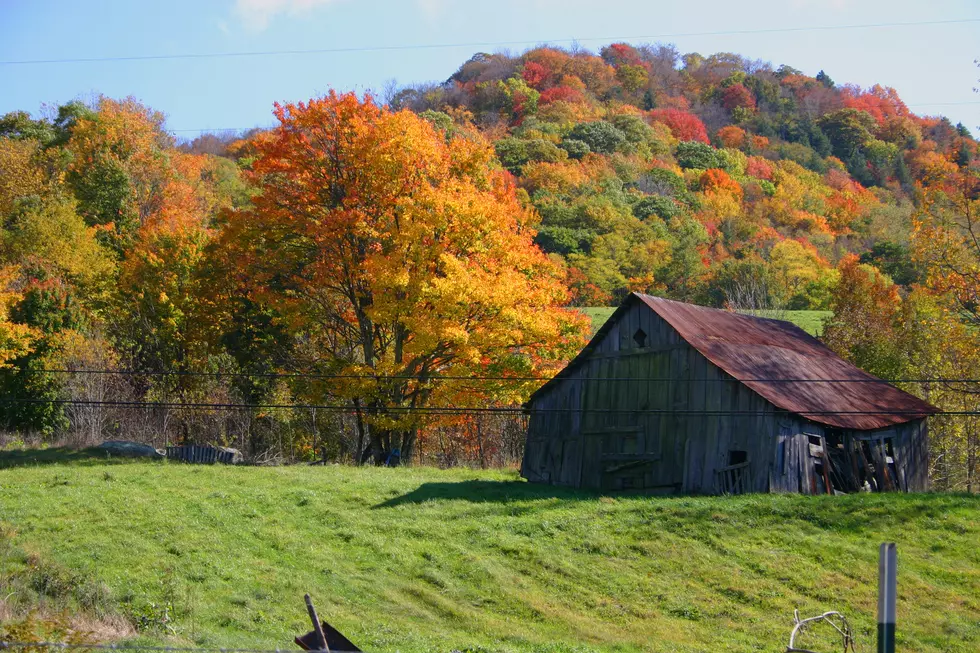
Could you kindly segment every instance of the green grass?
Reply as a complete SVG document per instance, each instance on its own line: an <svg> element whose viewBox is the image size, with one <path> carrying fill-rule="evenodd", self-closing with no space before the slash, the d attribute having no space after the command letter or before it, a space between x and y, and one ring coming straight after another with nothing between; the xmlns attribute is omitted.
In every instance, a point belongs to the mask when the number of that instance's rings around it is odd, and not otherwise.
<svg viewBox="0 0 980 653"><path fill-rule="evenodd" d="M616 307L582 307L577 309L590 318L593 334L605 323L616 309Z"/></svg>
<svg viewBox="0 0 980 653"><path fill-rule="evenodd" d="M778 319L782 319L793 323L811 335L819 337L822 333L824 325L824 321L833 315L833 311L809 310L800 310L770 311L761 310L757 311L750 311L751 314L763 317L772 317Z"/></svg>
<svg viewBox="0 0 980 653"><path fill-rule="evenodd" d="M798 310L774 312L768 311L753 311L749 313L765 317L774 317L792 322L811 335L818 336L822 333L824 320L832 315L832 311ZM611 315L615 311L615 307L583 307L579 309L592 320L592 329L593 335Z"/></svg>
<svg viewBox="0 0 980 653"><path fill-rule="evenodd" d="M142 629L141 638L201 645L289 648L292 637L309 630L302 595L311 592L322 615L366 651L536 651L552 653L598 651L780 651L785 647L795 607L805 615L841 609L856 628L862 653L873 649L878 543L896 540L899 552L899 649L904 652L978 651L980 638L980 497L943 495L751 496L724 498L607 497L522 483L513 472L421 469L359 469L339 466L258 468L133 462L108 465L33 465L0 469L0 511L17 554L0 556L0 573L21 579L24 589L94 609L122 612ZM163 626L164 606L172 621Z"/></svg>

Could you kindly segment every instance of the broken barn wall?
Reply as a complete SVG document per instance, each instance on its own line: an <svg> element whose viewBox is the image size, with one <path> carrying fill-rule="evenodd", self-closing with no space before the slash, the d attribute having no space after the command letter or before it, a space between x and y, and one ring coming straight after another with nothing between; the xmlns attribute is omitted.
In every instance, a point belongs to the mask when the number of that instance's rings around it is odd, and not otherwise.
<svg viewBox="0 0 980 653"><path fill-rule="evenodd" d="M711 494L723 491L768 491L776 412L771 404L712 364L654 312L636 301L624 311L593 346L585 360L568 376L536 396L530 408L529 428L522 473L529 481L607 490L643 489ZM746 463L728 471L731 451L743 452ZM643 331L642 348L636 340L637 331Z"/></svg>

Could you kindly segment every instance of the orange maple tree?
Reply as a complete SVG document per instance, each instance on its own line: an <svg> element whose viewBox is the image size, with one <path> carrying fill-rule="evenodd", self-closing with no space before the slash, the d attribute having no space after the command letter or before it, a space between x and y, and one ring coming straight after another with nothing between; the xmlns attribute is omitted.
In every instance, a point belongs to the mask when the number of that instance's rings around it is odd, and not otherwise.
<svg viewBox="0 0 980 653"><path fill-rule="evenodd" d="M276 105L279 126L256 142L257 156L252 173L261 190L252 207L229 215L220 246L248 280L251 297L276 308L313 352L316 369L345 377L326 384L329 394L347 399L362 410L367 431L361 432L377 462L396 447L408 460L420 429L433 422L432 407L481 405L522 400L533 385L500 379L533 375L552 370L580 345L585 320L561 306L568 300L562 271L532 243L537 216L520 203L512 177L495 163L490 145L475 132L448 136L409 111L392 112L367 97L333 93L306 103Z"/></svg>

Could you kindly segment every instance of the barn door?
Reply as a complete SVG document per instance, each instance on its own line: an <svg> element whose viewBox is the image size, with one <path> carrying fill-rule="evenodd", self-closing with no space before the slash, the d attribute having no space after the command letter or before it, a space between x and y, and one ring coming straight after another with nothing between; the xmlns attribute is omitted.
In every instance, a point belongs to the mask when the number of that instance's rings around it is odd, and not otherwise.
<svg viewBox="0 0 980 653"><path fill-rule="evenodd" d="M585 488L594 489L601 489L602 471L602 435L599 433L584 433L584 444L582 460L581 486Z"/></svg>
<svg viewBox="0 0 980 653"><path fill-rule="evenodd" d="M584 433L585 450L582 465L582 483L584 487L609 491L643 489L649 485L650 477L654 463L660 459L660 453L647 451L645 432L641 427L622 427Z"/></svg>

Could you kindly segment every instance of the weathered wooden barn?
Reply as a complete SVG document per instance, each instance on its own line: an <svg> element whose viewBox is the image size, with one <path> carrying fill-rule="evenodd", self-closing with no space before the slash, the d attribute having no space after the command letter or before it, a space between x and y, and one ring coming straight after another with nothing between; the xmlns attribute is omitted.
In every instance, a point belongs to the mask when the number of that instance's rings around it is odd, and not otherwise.
<svg viewBox="0 0 980 653"><path fill-rule="evenodd" d="M750 316L634 293L619 307L574 361L528 399L529 425L521 474L531 482L608 490L644 489L651 491L694 493L795 492L814 494L868 490L924 491L928 485L927 416L937 411L933 406L847 363L813 337L789 322Z"/></svg>

